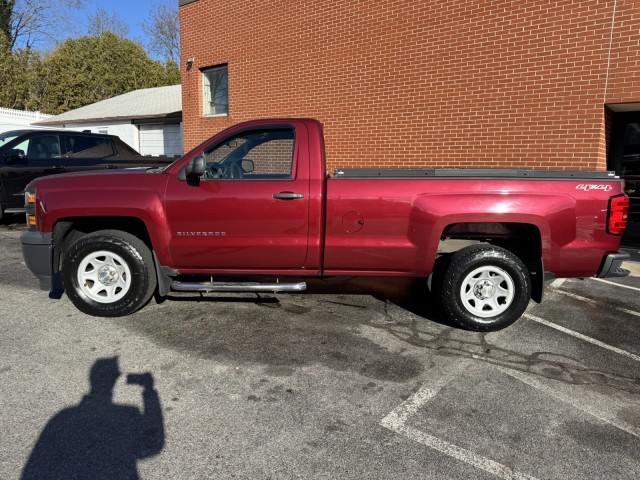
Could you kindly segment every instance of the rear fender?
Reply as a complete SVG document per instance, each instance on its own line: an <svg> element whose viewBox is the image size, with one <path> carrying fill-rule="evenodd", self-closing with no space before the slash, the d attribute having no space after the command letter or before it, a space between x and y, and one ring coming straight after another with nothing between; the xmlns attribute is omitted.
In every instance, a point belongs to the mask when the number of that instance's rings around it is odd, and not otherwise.
<svg viewBox="0 0 640 480"><path fill-rule="evenodd" d="M429 272L433 270L433 263L437 255L441 239L452 238L474 239L483 241L508 237L502 230L504 225L524 225L539 232L539 244L534 255L527 259L537 261L536 257L543 259L551 256L553 245L567 243L574 239L576 219L573 198L563 195L531 194L520 193L511 195L491 193L471 193L467 194L427 194L417 197L413 205L410 222L411 226L409 236L412 243L425 246L420 257L425 263L425 269ZM484 225L486 232L478 231L472 234L463 231L456 233L454 225ZM464 205L465 213L460 213L460 205Z"/></svg>

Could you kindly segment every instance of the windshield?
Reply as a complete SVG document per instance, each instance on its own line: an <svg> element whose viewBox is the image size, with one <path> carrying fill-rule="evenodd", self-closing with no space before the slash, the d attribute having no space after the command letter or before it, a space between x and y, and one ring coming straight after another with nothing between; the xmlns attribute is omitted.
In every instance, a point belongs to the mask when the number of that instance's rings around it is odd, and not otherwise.
<svg viewBox="0 0 640 480"><path fill-rule="evenodd" d="M19 136L16 132L6 132L1 134L0 135L0 147L1 147L8 143Z"/></svg>

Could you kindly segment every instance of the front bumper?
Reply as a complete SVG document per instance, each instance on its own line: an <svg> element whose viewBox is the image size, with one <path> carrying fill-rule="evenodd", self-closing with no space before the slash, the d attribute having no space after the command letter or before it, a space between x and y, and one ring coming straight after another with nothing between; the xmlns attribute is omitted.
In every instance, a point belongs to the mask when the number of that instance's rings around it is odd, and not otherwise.
<svg viewBox="0 0 640 480"><path fill-rule="evenodd" d="M623 269L622 264L625 260L629 260L631 256L627 253L620 253L610 254L606 256L602 265L595 278L603 278L624 277L630 274L629 270Z"/></svg>
<svg viewBox="0 0 640 480"><path fill-rule="evenodd" d="M21 240L23 258L28 269L38 278L41 290L51 291L53 286L52 245L52 233L43 233L35 231L26 231L21 234L20 240Z"/></svg>

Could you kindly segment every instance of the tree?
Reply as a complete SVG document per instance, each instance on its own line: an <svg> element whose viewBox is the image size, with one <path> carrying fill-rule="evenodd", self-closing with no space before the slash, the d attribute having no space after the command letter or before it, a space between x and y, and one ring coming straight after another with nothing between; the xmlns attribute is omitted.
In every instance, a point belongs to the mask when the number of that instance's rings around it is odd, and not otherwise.
<svg viewBox="0 0 640 480"><path fill-rule="evenodd" d="M175 85L181 83L181 73L180 68L178 64L172 60L167 60L164 65L165 85Z"/></svg>
<svg viewBox="0 0 640 480"><path fill-rule="evenodd" d="M160 62L151 60L140 44L123 38L111 32L106 32L98 36L87 36L76 39L68 39L55 49L46 60L40 77L52 79L47 91L46 100L42 107L43 112L57 114L134 90L178 83L172 75L171 70Z"/></svg>
<svg viewBox="0 0 640 480"><path fill-rule="evenodd" d="M151 9L150 20L141 24L143 30L151 39L148 45L150 51L159 55L167 61L170 60L180 66L180 55L179 16L177 2L174 0L156 4Z"/></svg>
<svg viewBox="0 0 640 480"><path fill-rule="evenodd" d="M122 37L126 37L129 33L129 29L125 22L117 16L115 12L110 13L104 9L99 8L96 12L88 17L88 34L92 36L98 36L106 32L112 32Z"/></svg>
<svg viewBox="0 0 640 480"><path fill-rule="evenodd" d="M8 42L11 38L12 30L12 15L15 5L15 0L0 0L0 34L4 34ZM4 44L2 48L7 48Z"/></svg>
<svg viewBox="0 0 640 480"><path fill-rule="evenodd" d="M11 52L8 39L4 34L0 34L0 86L0 106L8 108L33 110L38 109L42 99L38 92L39 78L42 67L42 58L39 52L31 49L21 49Z"/></svg>
<svg viewBox="0 0 640 480"><path fill-rule="evenodd" d="M84 5L84 0L0 0L0 28L8 37L11 50L18 48L33 48L47 41L54 40L61 30L65 32L65 25L69 24L69 14L71 10L79 8Z"/></svg>

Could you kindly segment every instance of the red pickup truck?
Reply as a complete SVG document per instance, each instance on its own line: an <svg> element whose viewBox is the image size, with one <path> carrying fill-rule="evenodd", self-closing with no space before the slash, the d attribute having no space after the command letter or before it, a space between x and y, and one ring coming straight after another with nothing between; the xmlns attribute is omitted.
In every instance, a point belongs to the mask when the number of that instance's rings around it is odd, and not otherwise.
<svg viewBox="0 0 640 480"><path fill-rule="evenodd" d="M446 258L446 270L434 278L445 313L463 328L486 331L509 326L522 315L530 299L541 301L545 279L556 277L609 277L629 274L621 266L628 254L618 252L629 206L623 182L610 172L437 169L337 169L330 178L326 174L322 125L312 119L279 119L244 122L221 132L169 166L157 169L68 174L36 179L25 189L28 229L21 237L24 260L44 290L51 290L54 273L59 272L68 297L82 312L97 316L123 316L140 309L154 293L163 297L171 291L303 291L305 276L388 276L429 277ZM468 245L449 255L451 245L462 239ZM241 281L248 276L265 279L257 282ZM216 276L232 277L232 281L216 281Z"/></svg>

